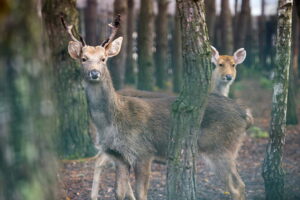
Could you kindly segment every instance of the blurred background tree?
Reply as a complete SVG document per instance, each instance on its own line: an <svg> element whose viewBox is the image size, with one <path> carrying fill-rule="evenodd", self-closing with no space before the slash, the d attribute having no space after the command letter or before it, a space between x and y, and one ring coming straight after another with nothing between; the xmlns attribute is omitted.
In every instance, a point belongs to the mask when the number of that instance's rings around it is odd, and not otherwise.
<svg viewBox="0 0 300 200"><path fill-rule="evenodd" d="M37 0L30 0L25 3L21 1L10 1L1 1L0 18L0 101L0 199L21 200L26 200L39 199L50 200L57 199L56 184L56 163L54 153L53 141L56 124L56 112L57 108L54 99L55 90L51 86L54 80L51 75L52 71L48 63L49 58L48 53L44 47L46 45L42 27L42 20L37 11L39 5Z"/></svg>

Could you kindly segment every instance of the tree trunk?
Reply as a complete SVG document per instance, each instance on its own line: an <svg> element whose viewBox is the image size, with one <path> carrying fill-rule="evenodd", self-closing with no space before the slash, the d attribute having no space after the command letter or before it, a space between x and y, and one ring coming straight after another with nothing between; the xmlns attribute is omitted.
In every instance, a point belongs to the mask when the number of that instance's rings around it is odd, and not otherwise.
<svg viewBox="0 0 300 200"><path fill-rule="evenodd" d="M233 53L233 41L232 22L232 18L230 9L229 4L229 0L222 0L221 3L220 26L221 36L222 34L221 41L221 46L220 51L224 54L229 54L229 55Z"/></svg>
<svg viewBox="0 0 300 200"><path fill-rule="evenodd" d="M251 15L250 10L250 0L242 0L241 11L237 20L238 20L237 27L239 27L239 29L236 35L235 48L236 49L243 47L245 45L245 41L247 29L247 22L250 20L248 19Z"/></svg>
<svg viewBox="0 0 300 200"><path fill-rule="evenodd" d="M86 35L85 36L85 40L88 45L94 45L92 46L99 45L100 41L100 38L97 36L99 35L97 31L97 20L98 16L97 9L97 0L87 0L87 5L84 11L85 30Z"/></svg>
<svg viewBox="0 0 300 200"><path fill-rule="evenodd" d="M61 156L69 158L87 156L93 154L93 147L91 140L88 136L88 113L86 97L81 84L79 65L73 61L68 54L67 49L68 42L70 39L62 25L60 19L60 14L63 13L68 24L78 25L78 13L75 6L75 0L43 0L43 16L49 40L49 44L51 52L52 67L54 72L55 79L55 83L54 87L58 105L58 129L59 129L56 143L58 151Z"/></svg>
<svg viewBox="0 0 300 200"><path fill-rule="evenodd" d="M153 72L154 68L153 63L153 50L152 52L153 44L153 37L154 27L153 20L154 16L153 9L153 0L141 0L141 4L139 20L138 27L138 39L137 43L138 47L138 89L147 90L153 90L154 83L153 78Z"/></svg>
<svg viewBox="0 0 300 200"><path fill-rule="evenodd" d="M134 5L134 0L127 0L128 9L127 22L127 50L126 63L125 82L129 84L135 84L135 79L136 81L134 69L135 65L135 62L133 58L133 35L135 24Z"/></svg>
<svg viewBox="0 0 300 200"><path fill-rule="evenodd" d="M166 88L167 76L166 77L168 65L168 4L169 4L168 0L158 0L158 13L156 21L156 52L155 56L156 66L156 84L158 87L163 89Z"/></svg>
<svg viewBox="0 0 300 200"><path fill-rule="evenodd" d="M293 5L293 9L292 30L292 65L294 74L293 75L295 79L296 83L299 75L298 69L299 51L299 45L300 29L300 25L299 27L300 19L299 21L300 15L298 17L297 10L297 4Z"/></svg>
<svg viewBox="0 0 300 200"><path fill-rule="evenodd" d="M54 92L52 87L48 87L53 83L51 73L45 62L48 57L45 47L41 20L38 16L37 8L38 0L18 1L3 0L1 3L0 15L1 17L0 33L0 101L0 199L19 200L26 200L39 199L50 200L57 199L56 184L56 163L53 151L53 134L55 131L55 104L51 96Z"/></svg>
<svg viewBox="0 0 300 200"><path fill-rule="evenodd" d="M114 16L116 16L120 13L122 22L117 34L116 37L123 36L122 48L121 49L120 53L116 56L110 59L109 64L109 68L112 78L115 89L119 90L119 89L123 88L124 84L125 68L125 63L127 54L126 49L127 51L127 1L123 0L115 0L114 3Z"/></svg>
<svg viewBox="0 0 300 200"><path fill-rule="evenodd" d="M182 53L182 43L181 38L180 21L177 10L174 18L175 18L173 37L172 56L173 77L173 91L177 93L179 93L181 89L182 83L182 66L183 62Z"/></svg>
<svg viewBox="0 0 300 200"><path fill-rule="evenodd" d="M265 46L266 39L265 30L266 26L265 13L265 0L261 0L261 16L259 18L259 32L258 36L259 40L259 55L260 63L262 67L263 70L266 65Z"/></svg>
<svg viewBox="0 0 300 200"><path fill-rule="evenodd" d="M181 22L183 50L184 68L184 76L183 89L180 95L173 105L172 121L173 120L168 152L169 154L167 180L167 200L196 200L195 165L195 159L197 151L197 137L207 101L207 96L209 92L212 68L210 60L210 47L208 34L204 16L204 0L177 0L177 9Z"/></svg>
<svg viewBox="0 0 300 200"><path fill-rule="evenodd" d="M216 16L216 1L214 0L205 0L205 6L207 26L208 28L209 38L211 42L212 45L214 41L215 28Z"/></svg>
<svg viewBox="0 0 300 200"><path fill-rule="evenodd" d="M276 46L276 61L274 83L274 88L272 106L272 117L270 127L270 139L267 148L265 159L263 165L263 177L265 182L266 200L284 200L284 173L282 167L282 159L283 147L285 140L286 118L287 104L288 86L289 72L291 56L291 38L292 16L292 1L288 0L279 0L278 11L277 41Z"/></svg>
<svg viewBox="0 0 300 200"><path fill-rule="evenodd" d="M244 46L247 51L247 58L244 63L245 66L250 67L254 65L255 61L255 54L254 49L258 47L254 45L257 44L257 41L254 40L258 37L254 37L254 36L253 32L255 31L252 24L253 24L252 21L251 13L251 9L250 7L249 14L247 25L246 38Z"/></svg>

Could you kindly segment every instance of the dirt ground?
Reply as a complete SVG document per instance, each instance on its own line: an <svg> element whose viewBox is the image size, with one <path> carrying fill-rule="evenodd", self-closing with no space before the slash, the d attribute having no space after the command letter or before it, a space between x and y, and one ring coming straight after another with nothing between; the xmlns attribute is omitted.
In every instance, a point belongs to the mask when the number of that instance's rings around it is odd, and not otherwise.
<svg viewBox="0 0 300 200"><path fill-rule="evenodd" d="M246 191L247 199L256 200L260 200L264 199L264 185L261 173L261 168L268 139L262 138L253 138L248 134L239 153L238 162L238 170L246 186ZM62 161L59 175L61 184L61 199L68 200L85 200L89 199L91 191L93 174L94 158L89 159L66 161ZM296 126L288 126L287 131L284 152L283 166L286 174L285 179L285 200L300 200L300 125ZM234 92L235 99L239 102L251 108L255 119L255 126L259 127L263 130L268 131L271 108L271 90L261 89L259 83L254 81L243 81L239 83L243 86L243 90ZM198 163L198 170L197 181L198 185L199 199L206 200L230 199L228 193L223 189L224 187L218 178L200 160ZM151 180L148 197L149 200L165 200L165 190L166 166L159 164L153 164L152 171ZM105 169L101 177L101 182L98 199L105 200L114 199L114 183L115 177L113 164L109 164ZM132 184L134 186L134 178L131 174ZM298 115L300 112L298 107Z"/></svg>

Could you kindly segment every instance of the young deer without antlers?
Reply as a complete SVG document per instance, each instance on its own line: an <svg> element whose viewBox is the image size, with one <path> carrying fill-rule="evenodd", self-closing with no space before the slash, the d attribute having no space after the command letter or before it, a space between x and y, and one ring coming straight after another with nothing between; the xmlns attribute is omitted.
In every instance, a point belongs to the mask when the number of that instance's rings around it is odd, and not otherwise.
<svg viewBox="0 0 300 200"><path fill-rule="evenodd" d="M246 57L246 51L242 48L238 49L234 54L233 56L223 55L219 55L219 52L212 46L211 45L212 53L212 59L211 59L215 66L215 69L213 70L212 77L212 91L213 93L217 93L227 97L228 95L231 84L233 83L236 77L236 66L244 61Z"/></svg>
<svg viewBox="0 0 300 200"><path fill-rule="evenodd" d="M144 99L119 95L114 89L109 71L106 64L107 58L115 56L119 53L122 42L122 37L112 40L120 22L116 20L113 26L113 33L110 38L99 46L89 46L73 37L72 31L68 31L73 40L69 42L68 50L71 57L81 62L86 94L88 101L90 115L97 130L97 136L95 136L95 146L102 152L97 161L97 165L95 171L92 199L97 199L97 193L93 190L98 189L97 177L98 179L101 165L108 159L114 159L117 163L116 190L116 199L123 200L126 196L133 200L135 199L129 181L129 168L133 166L136 180L136 196L138 200L147 200L148 185L151 168L151 163L153 159L163 160L167 158L167 151L171 121L170 108L176 97ZM243 137L247 128L251 123L251 115L243 108L229 99L216 94L209 95L209 101L203 118L198 145L199 151L215 168L231 193L233 199L238 200L244 199L244 184L239 175L236 168L235 159ZM67 31L73 27L68 26Z"/></svg>

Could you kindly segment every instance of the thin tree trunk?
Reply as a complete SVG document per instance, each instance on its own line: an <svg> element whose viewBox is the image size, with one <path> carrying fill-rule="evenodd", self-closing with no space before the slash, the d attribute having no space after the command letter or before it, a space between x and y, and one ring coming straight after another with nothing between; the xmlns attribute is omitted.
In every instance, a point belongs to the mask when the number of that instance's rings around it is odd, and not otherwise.
<svg viewBox="0 0 300 200"><path fill-rule="evenodd" d="M168 0L158 0L158 15L156 21L156 51L155 58L156 64L155 62L156 70L156 84L158 87L163 89L166 88L167 77L168 59L168 4L169 4Z"/></svg>
<svg viewBox="0 0 300 200"><path fill-rule="evenodd" d="M262 66L262 70L266 65L266 54L265 50L266 46L265 44L266 40L266 33L265 28L266 24L265 15L265 0L261 0L261 16L259 18L259 36L258 34L259 42L259 56L260 62Z"/></svg>
<svg viewBox="0 0 300 200"><path fill-rule="evenodd" d="M100 41L100 38L97 36L99 35L97 32L97 20L98 16L97 11L97 4L98 6L97 0L87 0L87 5L84 11L85 30L86 35L85 40L86 41L88 45L99 45Z"/></svg>
<svg viewBox="0 0 300 200"><path fill-rule="evenodd" d="M215 27L216 17L216 1L214 0L205 0L205 8L206 18L208 30L210 40L213 45L214 42Z"/></svg>
<svg viewBox="0 0 300 200"><path fill-rule="evenodd" d="M126 63L125 82L129 84L134 84L136 79L134 70L135 62L133 58L133 35L135 24L134 5L134 0L127 0L128 7L127 24L127 50Z"/></svg>
<svg viewBox="0 0 300 200"><path fill-rule="evenodd" d="M127 20L127 1L123 0L115 0L114 3L114 16L118 15L119 14L121 15L121 19L123 22L119 29L116 37L121 36L123 36L123 40L122 45L123 47L118 55L110 59L109 64L109 68L112 78L115 89L119 89L123 88L124 84L125 69L125 65L127 53L126 51L127 49Z"/></svg>
<svg viewBox="0 0 300 200"><path fill-rule="evenodd" d="M177 10L176 9L174 28L173 37L172 56L173 76L173 90L174 92L179 93L181 89L182 83L182 67L183 63L182 52L181 30L180 29L180 21Z"/></svg>
<svg viewBox="0 0 300 200"><path fill-rule="evenodd" d="M141 5L139 18L138 29L138 42L137 40L138 46L138 89L147 90L153 90L154 85L153 74L154 69L153 62L153 50L152 52L153 45L153 41L154 25L153 21L154 17L153 8L153 0L141 0Z"/></svg>
<svg viewBox="0 0 300 200"><path fill-rule="evenodd" d="M292 37L292 63L295 81L297 82L298 76L299 74L298 69L299 49L299 45L300 29L300 25L299 27L300 19L299 21L300 16L298 16L297 12L297 8L296 3L293 7L293 14Z"/></svg>
<svg viewBox="0 0 300 200"><path fill-rule="evenodd" d="M60 18L61 12L63 14L69 24L74 24L77 28L78 22L78 13L75 6L76 0L43 0L43 16L48 37L52 60L51 67L53 68L55 79L55 83L54 87L58 105L58 124L57 149L61 156L70 158L86 156L90 155L94 152L92 142L88 135L88 118L89 118L85 93L81 84L80 71L78 64L71 60L67 52L67 46L70 39L67 34L61 23Z"/></svg>
<svg viewBox="0 0 300 200"><path fill-rule="evenodd" d="M235 45L235 49L237 49L242 47L245 45L245 41L247 29L247 24L249 16L251 16L250 9L250 0L242 0L241 11L238 18L238 22L237 26L239 27L239 32L238 30L235 40L236 38Z"/></svg>
<svg viewBox="0 0 300 200"><path fill-rule="evenodd" d="M232 22L232 18L230 9L229 4L229 0L222 0L221 2L220 27L221 35L222 33L221 40L221 47L220 51L224 54L232 54L233 52L233 41Z"/></svg>
<svg viewBox="0 0 300 200"><path fill-rule="evenodd" d="M283 148L285 141L286 119L288 89L289 72L291 56L291 44L292 10L292 1L288 0L279 0L278 9L277 43L276 44L276 62L274 82L274 88L272 106L272 117L270 126L270 139L267 147L265 159L263 165L263 176L265 184L266 198L268 200L284 200L284 172L282 166L282 160Z"/></svg>
<svg viewBox="0 0 300 200"><path fill-rule="evenodd" d="M52 87L48 87L53 83L51 73L46 64L46 60L48 56L45 46L42 28L42 22L38 15L38 0L18 1L10 1L6 0L1 2L0 16L1 20L0 29L0 86L0 177L0 199L7 200L26 200L39 199L50 200L57 199L56 184L56 163L53 151L53 136L55 132L55 114L56 106L51 96L54 92Z"/></svg>
<svg viewBox="0 0 300 200"><path fill-rule="evenodd" d="M173 120L169 143L168 155L167 191L167 200L196 200L195 163L195 159L197 151L197 139L207 100L207 96L209 91L212 67L210 60L210 50L209 39L204 16L204 0L177 0L177 8L181 23L182 37L184 65L184 75L183 90L173 106L172 120Z"/></svg>

